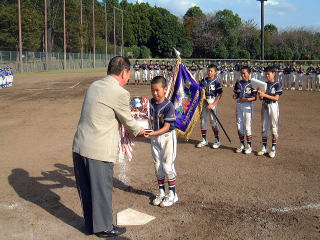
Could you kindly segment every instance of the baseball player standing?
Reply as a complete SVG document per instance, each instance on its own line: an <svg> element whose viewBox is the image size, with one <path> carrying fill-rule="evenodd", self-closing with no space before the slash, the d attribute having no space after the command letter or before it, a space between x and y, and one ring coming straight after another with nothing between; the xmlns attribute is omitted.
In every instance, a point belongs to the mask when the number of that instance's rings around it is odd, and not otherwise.
<svg viewBox="0 0 320 240"><path fill-rule="evenodd" d="M299 77L299 90L301 91L303 88L304 72L304 69L302 64L299 65L301 66L297 69L297 73Z"/></svg>
<svg viewBox="0 0 320 240"><path fill-rule="evenodd" d="M310 91L308 90L312 91L313 84L315 73L315 68L314 68L312 63L310 63L309 66L306 71L307 81L307 89L305 90Z"/></svg>
<svg viewBox="0 0 320 240"><path fill-rule="evenodd" d="M315 76L316 85L315 83L316 91L320 91L320 63L318 63L316 68L315 70L316 78Z"/></svg>
<svg viewBox="0 0 320 240"><path fill-rule="evenodd" d="M152 60L150 60L150 64L148 65L149 75L149 79L150 81L154 78L155 74L155 69L154 71L155 66L156 65L154 65Z"/></svg>
<svg viewBox="0 0 320 240"><path fill-rule="evenodd" d="M155 77L156 76L160 76L160 67L159 60L156 60L156 62L154 66Z"/></svg>
<svg viewBox="0 0 320 240"><path fill-rule="evenodd" d="M166 71L167 65L166 67L165 61L162 61L162 64L160 65L161 75L162 76L165 78L166 78Z"/></svg>
<svg viewBox="0 0 320 240"><path fill-rule="evenodd" d="M173 77L173 67L169 61L168 60L166 68L168 79L168 81L171 81Z"/></svg>
<svg viewBox="0 0 320 240"><path fill-rule="evenodd" d="M241 72L241 67L242 67L239 62L237 62L234 68L235 70L235 79L236 83L238 81L240 81L241 77L240 70Z"/></svg>
<svg viewBox="0 0 320 240"><path fill-rule="evenodd" d="M174 124L176 119L174 106L165 96L167 89L167 80L161 76L156 76L151 82L151 91L153 97L150 102L150 117L152 132L146 133L146 137L151 137L151 149L154 162L155 170L159 188L159 193L153 201L153 205L159 205L162 207L170 206L179 200L176 191L176 173L174 163L176 157L177 143L175 128ZM168 181L169 191L167 195L165 193L165 178Z"/></svg>
<svg viewBox="0 0 320 240"><path fill-rule="evenodd" d="M231 64L228 68L229 75L230 79L230 87L233 87L234 83L234 66L232 62Z"/></svg>
<svg viewBox="0 0 320 240"><path fill-rule="evenodd" d="M203 62L202 59L197 67L198 67L198 81L202 80L204 77L204 67L205 67Z"/></svg>
<svg viewBox="0 0 320 240"><path fill-rule="evenodd" d="M141 67L137 59L136 61L133 67L134 67L134 72L135 84L138 85L140 81L140 71Z"/></svg>
<svg viewBox="0 0 320 240"><path fill-rule="evenodd" d="M256 100L256 90L252 86L250 79L251 69L247 66L243 66L241 69L241 74L242 80L237 82L234 87L234 93L233 97L236 101L236 120L238 133L240 141L240 147L236 149L236 153L240 153L244 151L245 154L250 154L252 151L252 127L251 129L252 122L253 106L252 102ZM246 135L247 139L247 146L245 149L245 144L244 139Z"/></svg>
<svg viewBox="0 0 320 240"><path fill-rule="evenodd" d="M289 66L287 62L284 69L283 68L284 80L284 86L287 91L289 88L290 73L291 71Z"/></svg>
<svg viewBox="0 0 320 240"><path fill-rule="evenodd" d="M282 93L282 88L280 82L275 82L275 73L276 69L270 66L266 68L265 72L265 76L267 81L267 87L266 92L261 91L263 90L258 90L259 99L262 100L261 116L262 122L262 149L258 153L259 156L263 155L267 153L267 145L269 130L271 130L272 136L272 145L271 150L269 153L269 157L274 158L276 154L276 149L278 137L278 129L279 111L279 107L278 103L280 96Z"/></svg>
<svg viewBox="0 0 320 240"><path fill-rule="evenodd" d="M1 88L5 88L6 86L6 81L5 76L3 72L3 70L4 69L0 68L0 86Z"/></svg>
<svg viewBox="0 0 320 240"><path fill-rule="evenodd" d="M223 63L225 64L221 66L221 72L220 72L224 88L225 87L227 87L228 73L228 67L226 62Z"/></svg>
<svg viewBox="0 0 320 240"><path fill-rule="evenodd" d="M294 63L290 66L290 85L291 89L290 87L291 90L295 90L296 86L295 88L296 80L296 73L297 71L296 62L292 62Z"/></svg>
<svg viewBox="0 0 320 240"><path fill-rule="evenodd" d="M146 61L147 60L145 60L141 67L142 69L142 74L143 84L147 84L148 76L148 65Z"/></svg>
<svg viewBox="0 0 320 240"><path fill-rule="evenodd" d="M282 62L280 62L278 66L277 64L276 71L276 81L281 83L283 77L283 73L284 67Z"/></svg>
<svg viewBox="0 0 320 240"><path fill-rule="evenodd" d="M217 115L217 106L222 96L223 91L220 80L217 73L217 66L213 65L209 65L207 72L207 78L201 79L200 86L205 89L206 100L204 101L201 116L201 126L202 141L197 144L196 147L200 148L208 145L207 136L207 130L208 126L207 121L210 116L210 123L215 136L215 140L211 147L215 149L219 148L221 144L219 137L219 131L217 119L215 118L214 114Z"/></svg>
<svg viewBox="0 0 320 240"><path fill-rule="evenodd" d="M192 64L189 69L194 79L195 80L196 80L197 66L196 66L194 61L193 60Z"/></svg>

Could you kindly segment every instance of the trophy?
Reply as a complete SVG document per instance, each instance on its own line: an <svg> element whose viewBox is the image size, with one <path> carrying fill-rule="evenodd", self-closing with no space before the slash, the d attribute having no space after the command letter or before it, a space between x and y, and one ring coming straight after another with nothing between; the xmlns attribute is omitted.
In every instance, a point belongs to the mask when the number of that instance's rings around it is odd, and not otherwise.
<svg viewBox="0 0 320 240"><path fill-rule="evenodd" d="M136 119L139 125L140 126L146 130L144 131L152 131L151 127L150 129L149 109L149 102L148 97L142 97L136 96L135 98L134 96L130 102L132 116Z"/></svg>

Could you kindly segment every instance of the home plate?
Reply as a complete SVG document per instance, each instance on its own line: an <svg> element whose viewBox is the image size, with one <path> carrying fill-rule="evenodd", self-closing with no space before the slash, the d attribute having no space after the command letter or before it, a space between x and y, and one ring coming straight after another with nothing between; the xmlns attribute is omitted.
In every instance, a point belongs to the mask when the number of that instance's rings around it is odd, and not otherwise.
<svg viewBox="0 0 320 240"><path fill-rule="evenodd" d="M128 208L118 213L117 214L117 225L142 225L146 224L156 218L154 217L141 212L135 210L130 208Z"/></svg>

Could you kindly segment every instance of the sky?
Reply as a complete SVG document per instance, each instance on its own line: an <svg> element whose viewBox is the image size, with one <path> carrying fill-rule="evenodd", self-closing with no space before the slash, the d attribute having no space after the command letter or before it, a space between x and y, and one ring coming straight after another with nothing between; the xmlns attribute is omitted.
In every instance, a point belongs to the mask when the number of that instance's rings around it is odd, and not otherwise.
<svg viewBox="0 0 320 240"><path fill-rule="evenodd" d="M270 23L275 25L280 29L303 27L312 28L320 30L320 0L267 0L265 3L265 25ZM261 23L260 11L260 2L256 0L128 0L128 2L147 2L152 6L156 6L165 8L178 17L182 17L190 7L199 6L205 14L209 14L219 10L229 9L236 13L244 20L248 20L252 19L259 27Z"/></svg>

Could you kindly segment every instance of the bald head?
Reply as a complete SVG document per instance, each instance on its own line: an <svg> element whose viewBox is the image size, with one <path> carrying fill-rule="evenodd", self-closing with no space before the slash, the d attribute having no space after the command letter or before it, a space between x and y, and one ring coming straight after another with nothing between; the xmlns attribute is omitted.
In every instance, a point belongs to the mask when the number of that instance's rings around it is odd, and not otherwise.
<svg viewBox="0 0 320 240"><path fill-rule="evenodd" d="M111 59L108 65L107 75L115 75L119 76L124 69L129 70L130 70L130 62L127 57L117 56Z"/></svg>

